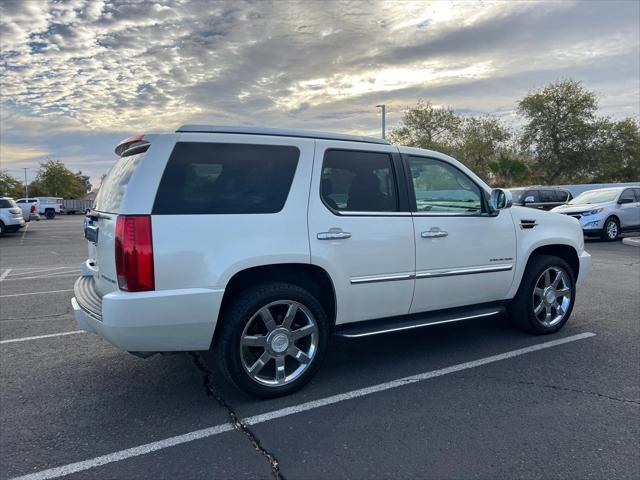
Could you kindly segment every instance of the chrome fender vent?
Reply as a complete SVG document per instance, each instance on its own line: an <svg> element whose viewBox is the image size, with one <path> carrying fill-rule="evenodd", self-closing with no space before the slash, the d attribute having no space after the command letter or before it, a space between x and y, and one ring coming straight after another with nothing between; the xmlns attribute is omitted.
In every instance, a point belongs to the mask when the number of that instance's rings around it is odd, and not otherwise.
<svg viewBox="0 0 640 480"><path fill-rule="evenodd" d="M521 220L520 227L522 229L532 229L536 227L538 225L536 221L534 220L523 220L525 219Z"/></svg>

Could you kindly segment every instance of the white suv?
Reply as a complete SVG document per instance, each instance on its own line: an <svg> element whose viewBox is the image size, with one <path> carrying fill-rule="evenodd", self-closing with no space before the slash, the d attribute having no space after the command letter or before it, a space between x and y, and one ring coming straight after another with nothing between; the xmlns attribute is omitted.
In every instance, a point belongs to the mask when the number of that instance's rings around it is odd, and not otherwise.
<svg viewBox="0 0 640 480"><path fill-rule="evenodd" d="M640 185L631 187L617 187L591 190L582 193L564 205L554 208L554 212L574 217L579 221L585 235L596 235L606 241L615 241L622 232L640 231Z"/></svg>
<svg viewBox="0 0 640 480"><path fill-rule="evenodd" d="M494 315L508 309L514 322L523 329L540 334L557 332L567 321L574 305L576 289L592 267L579 223L571 217L511 206L510 193L491 189L461 163L438 152L391 145L381 139L302 131L185 125L172 134L135 136L124 141L115 149L120 158L104 182L85 226L90 258L82 265L72 304L79 328L97 333L121 349L143 356L168 351L209 351L225 375L247 392L264 397L283 395L303 386L317 370L326 351L328 336L358 337Z"/></svg>

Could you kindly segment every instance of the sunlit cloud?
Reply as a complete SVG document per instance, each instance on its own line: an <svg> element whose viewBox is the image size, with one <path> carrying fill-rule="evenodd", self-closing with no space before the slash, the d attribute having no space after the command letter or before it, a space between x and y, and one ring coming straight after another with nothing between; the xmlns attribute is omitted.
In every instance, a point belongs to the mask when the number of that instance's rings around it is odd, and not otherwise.
<svg viewBox="0 0 640 480"><path fill-rule="evenodd" d="M170 131L181 123L200 122L323 129L362 134L378 134L379 116L375 104L386 103L391 127L399 121L403 108L421 98L467 112L496 114L512 120L515 102L531 89L566 76L576 78L600 95L602 112L615 116L638 115L640 38L640 7L638 2L618 2L392 1L242 1L219 2L178 0L139 1L103 0L34 1L6 0L0 3L0 131L4 145L24 146L24 151L45 152L99 175L113 162L112 143L133 132ZM2 163L28 154L6 148L2 152ZM24 163L36 157L20 157Z"/></svg>

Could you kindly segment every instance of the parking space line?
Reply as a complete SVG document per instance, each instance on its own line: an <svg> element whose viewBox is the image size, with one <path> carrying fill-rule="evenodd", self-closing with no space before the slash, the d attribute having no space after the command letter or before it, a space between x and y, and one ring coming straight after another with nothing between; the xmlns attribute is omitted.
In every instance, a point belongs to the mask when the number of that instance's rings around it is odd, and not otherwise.
<svg viewBox="0 0 640 480"><path fill-rule="evenodd" d="M30 223L26 225L22 233L20 244L22 246L24 243L25 237L28 229L30 225Z"/></svg>
<svg viewBox="0 0 640 480"><path fill-rule="evenodd" d="M45 291L37 292L33 292L14 294L10 294L0 295L0 298L16 297L21 296L26 296L44 294L50 293L71 292L74 290L72 289L65 289L61 290Z"/></svg>
<svg viewBox="0 0 640 480"><path fill-rule="evenodd" d="M0 276L0 282L4 281L4 280L12 270L11 268L7 268Z"/></svg>
<svg viewBox="0 0 640 480"><path fill-rule="evenodd" d="M0 344L5 344L12 343L21 342L39 339L56 337L61 336L72 335L81 333L85 332L81 330L77 330L75 331L63 332L59 333L42 335L37 336L25 337L18 338L5 340L0 341Z"/></svg>
<svg viewBox="0 0 640 480"><path fill-rule="evenodd" d="M74 272L59 272L39 275L23 277L8 278L3 281L16 281L30 279L53 278L60 278L72 276L80 276L78 271Z"/></svg>
<svg viewBox="0 0 640 480"><path fill-rule="evenodd" d="M594 333L587 332L534 345L436 370L430 371L324 398L246 418L241 421L248 425L254 425L262 423L352 399L412 384L426 380L508 359L595 336ZM196 440L209 437L233 430L231 424L222 424L172 437L100 456L94 458L53 468L14 478L13 480L43 480L61 477L111 463L124 460Z"/></svg>

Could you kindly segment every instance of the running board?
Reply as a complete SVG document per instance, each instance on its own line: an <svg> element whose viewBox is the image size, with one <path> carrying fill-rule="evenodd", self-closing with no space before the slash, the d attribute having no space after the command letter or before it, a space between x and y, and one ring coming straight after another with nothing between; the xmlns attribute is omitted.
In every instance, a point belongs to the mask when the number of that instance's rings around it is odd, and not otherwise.
<svg viewBox="0 0 640 480"><path fill-rule="evenodd" d="M502 304L484 304L475 306L455 308L430 312L350 323L338 325L334 328L334 335L347 338L356 338L392 332L407 330L441 324L487 317L504 313L506 307Z"/></svg>

